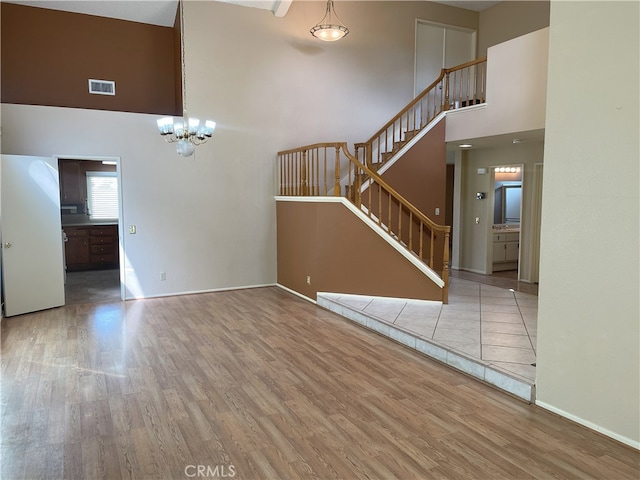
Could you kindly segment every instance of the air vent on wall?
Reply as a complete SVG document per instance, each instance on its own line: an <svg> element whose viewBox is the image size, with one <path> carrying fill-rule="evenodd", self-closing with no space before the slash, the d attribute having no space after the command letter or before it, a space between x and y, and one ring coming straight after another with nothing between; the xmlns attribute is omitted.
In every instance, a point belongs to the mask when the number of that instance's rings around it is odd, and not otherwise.
<svg viewBox="0 0 640 480"><path fill-rule="evenodd" d="M89 79L89 94L110 95L115 95L115 81L97 80L93 79Z"/></svg>

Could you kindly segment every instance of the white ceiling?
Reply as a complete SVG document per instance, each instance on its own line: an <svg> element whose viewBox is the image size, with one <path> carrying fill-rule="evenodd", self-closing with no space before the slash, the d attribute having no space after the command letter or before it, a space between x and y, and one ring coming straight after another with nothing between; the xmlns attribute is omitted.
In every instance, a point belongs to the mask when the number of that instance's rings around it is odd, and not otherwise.
<svg viewBox="0 0 640 480"><path fill-rule="evenodd" d="M455 1L457 0L448 1L430 0L435 2L451 6L480 12L497 4L501 2L499 1L470 0L463 0Z"/></svg>
<svg viewBox="0 0 640 480"><path fill-rule="evenodd" d="M141 1L109 0L100 1L88 0L2 0L3 2L70 12L113 18L169 27L173 26L177 9L178 0L145 0Z"/></svg>
<svg viewBox="0 0 640 480"><path fill-rule="evenodd" d="M173 26L178 3L178 0L139 0L135 1L127 0L1 0L5 2L71 12L114 18L163 26ZM284 16L293 0L216 0L244 6L271 10L277 16ZM479 12L501 2L479 0L441 1L435 2Z"/></svg>

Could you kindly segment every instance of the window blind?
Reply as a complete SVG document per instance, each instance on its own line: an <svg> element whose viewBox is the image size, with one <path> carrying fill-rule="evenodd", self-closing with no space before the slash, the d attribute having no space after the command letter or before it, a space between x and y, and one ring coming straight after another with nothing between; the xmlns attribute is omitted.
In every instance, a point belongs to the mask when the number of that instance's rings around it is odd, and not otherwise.
<svg viewBox="0 0 640 480"><path fill-rule="evenodd" d="M87 194L89 213L91 219L117 219L119 215L118 192L117 172L86 172L87 184Z"/></svg>

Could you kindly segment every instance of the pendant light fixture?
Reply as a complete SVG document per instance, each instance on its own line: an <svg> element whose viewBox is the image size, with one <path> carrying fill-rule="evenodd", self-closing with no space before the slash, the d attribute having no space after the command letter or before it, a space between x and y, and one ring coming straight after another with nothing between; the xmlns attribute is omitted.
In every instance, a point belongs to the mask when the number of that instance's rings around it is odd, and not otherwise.
<svg viewBox="0 0 640 480"><path fill-rule="evenodd" d="M336 41L344 37L349 33L349 29L341 22L334 9L333 0L328 0L325 14L321 21L310 30L310 33L317 38L324 41Z"/></svg>
<svg viewBox="0 0 640 480"><path fill-rule="evenodd" d="M161 135L167 143L177 143L176 148L178 154L184 157L190 156L195 152L195 147L204 143L212 136L216 125L215 121L207 120L203 123L197 118L189 118L187 114L186 99L185 45L184 37L184 11L183 0L179 0L180 12L180 27L182 83L182 93L183 117L165 117L156 121Z"/></svg>

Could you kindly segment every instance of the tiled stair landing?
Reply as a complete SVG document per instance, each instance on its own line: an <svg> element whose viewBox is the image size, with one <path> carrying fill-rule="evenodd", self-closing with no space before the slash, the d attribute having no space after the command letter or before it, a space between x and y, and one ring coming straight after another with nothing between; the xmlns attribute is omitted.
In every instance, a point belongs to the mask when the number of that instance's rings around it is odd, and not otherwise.
<svg viewBox="0 0 640 480"><path fill-rule="evenodd" d="M478 325L478 344L441 340L449 334L471 337L475 334L463 312L455 315L469 330L457 330L449 328L447 313L444 309L450 306L436 302L431 302L328 293L319 293L317 299L318 305L432 358L529 402L535 401L535 367L530 365L536 361L533 346L535 342L535 330L535 324L529 323L529 328L524 327L526 335L521 335L517 323L496 323L490 314L484 326ZM489 342L496 343L495 336L505 335L508 341L524 346L525 339L532 343L531 349L509 346L482 345L480 339L483 333ZM509 333L503 334L489 331L496 329L496 325ZM418 311L427 313L423 319L411 314ZM482 359L482 348L488 351L484 356L493 360ZM433 327L428 327L433 318L437 318ZM404 317L399 316L399 311L408 312ZM509 315L497 312L492 315ZM435 327L441 323L440 331ZM425 328L417 328L418 323ZM503 310L510 307L504 304Z"/></svg>

